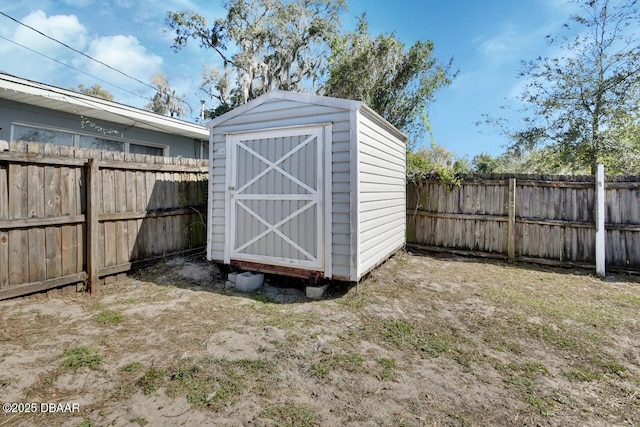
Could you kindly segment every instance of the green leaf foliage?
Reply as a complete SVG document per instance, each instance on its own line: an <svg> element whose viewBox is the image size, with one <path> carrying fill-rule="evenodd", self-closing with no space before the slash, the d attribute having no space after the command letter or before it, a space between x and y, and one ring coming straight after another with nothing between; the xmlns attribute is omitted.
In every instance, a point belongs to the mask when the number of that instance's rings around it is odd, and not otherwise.
<svg viewBox="0 0 640 427"><path fill-rule="evenodd" d="M452 60L445 64L440 63L434 55L434 44L431 40L417 41L408 48L392 34L374 36L369 33L366 15L361 15L357 31L336 36L331 43L331 56L329 60L328 77L323 89L325 94L331 96L362 101L395 126L413 137L413 141L424 135L425 130L429 129L427 109L434 100L437 91L450 83L453 76L451 70Z"/></svg>
<svg viewBox="0 0 640 427"><path fill-rule="evenodd" d="M512 150L530 155L543 154L556 163L551 169L579 173L586 170L594 171L596 164L603 163L608 173L640 173L640 141L636 131L640 123L637 112L640 106L638 91L640 84L640 45L637 0L581 0L572 2L579 7L579 11L571 16L563 28L564 32L557 36L548 36L548 41L558 54L553 57L539 57L532 61L523 62L522 77L527 79L527 85L521 99L528 107L531 116L526 119L523 128L510 134L513 141Z"/></svg>

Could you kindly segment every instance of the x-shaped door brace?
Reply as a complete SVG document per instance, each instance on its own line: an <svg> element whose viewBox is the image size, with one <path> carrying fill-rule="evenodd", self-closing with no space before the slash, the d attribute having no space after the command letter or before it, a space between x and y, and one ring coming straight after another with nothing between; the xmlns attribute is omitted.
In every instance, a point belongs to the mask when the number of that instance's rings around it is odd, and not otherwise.
<svg viewBox="0 0 640 427"><path fill-rule="evenodd" d="M272 162L242 142L237 141L237 146L241 148L255 157L268 165L268 167L255 176L236 191L236 203L257 220L268 228L236 249L235 252L238 253L245 249L271 232L276 234L312 261L317 261L317 258L279 230L278 228L310 208L318 205L317 197L319 192L285 170L280 165L294 154L306 146L315 139L317 139L317 135L313 134L308 137L295 147L286 153L277 160ZM282 175L303 188L311 194L280 195L279 200L304 200L308 202L306 204L275 224L271 224L241 201L242 199L259 200L265 198L260 195L252 194L243 195L239 194L272 170L276 170Z"/></svg>
<svg viewBox="0 0 640 427"><path fill-rule="evenodd" d="M317 138L317 135L312 135L274 162L272 162L252 149L238 140L237 145L249 153L268 165L268 167L250 180L237 190L236 195L246 189L252 184L264 176L271 170L276 170L312 194L318 191L310 187L300 180L283 169L279 165L283 162L312 141Z"/></svg>
<svg viewBox="0 0 640 427"><path fill-rule="evenodd" d="M303 254L312 261L317 261L317 258L312 255L307 251L280 231L278 228L296 216L307 210L311 207L317 205L317 201L310 201L303 206L275 224L272 225L239 200L236 200L237 204L240 206L252 216L267 227L267 229L242 245L236 249L236 252L240 252L272 231L275 233Z"/></svg>

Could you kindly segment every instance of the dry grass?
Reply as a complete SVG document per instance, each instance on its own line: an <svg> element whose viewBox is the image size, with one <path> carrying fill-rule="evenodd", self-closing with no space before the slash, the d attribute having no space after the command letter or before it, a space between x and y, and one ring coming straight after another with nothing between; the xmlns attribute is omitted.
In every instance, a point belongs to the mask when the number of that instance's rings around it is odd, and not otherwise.
<svg viewBox="0 0 640 427"><path fill-rule="evenodd" d="M214 268L194 259L157 264L125 280L105 287L101 296L78 295L55 299L5 301L0 303L0 401L80 402L81 414L0 414L0 425L235 425L250 422L254 425L640 425L640 284L629 277L594 278L584 271L557 270L424 254L399 253L356 287L334 286L324 301L308 301L301 290L269 286L256 293L243 294L227 290L208 276L189 273Z"/></svg>

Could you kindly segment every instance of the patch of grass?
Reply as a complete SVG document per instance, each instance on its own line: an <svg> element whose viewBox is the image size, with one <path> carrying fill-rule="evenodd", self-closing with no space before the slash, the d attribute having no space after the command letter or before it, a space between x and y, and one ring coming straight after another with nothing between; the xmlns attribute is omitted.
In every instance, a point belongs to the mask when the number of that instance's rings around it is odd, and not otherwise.
<svg viewBox="0 0 640 427"><path fill-rule="evenodd" d="M377 360L377 364L381 367L381 369L376 376L381 381L392 381L395 379L395 375L394 370L397 366L394 360L389 358L381 358Z"/></svg>
<svg viewBox="0 0 640 427"><path fill-rule="evenodd" d="M418 349L423 353L431 357L437 357L442 354L452 350L452 343L448 336L440 336L434 332L428 332L420 337L418 341Z"/></svg>
<svg viewBox="0 0 640 427"><path fill-rule="evenodd" d="M164 385L166 377L166 370L153 367L144 372L141 378L140 377L136 383L137 387L140 387L145 395L149 395L155 392L159 388Z"/></svg>
<svg viewBox="0 0 640 427"><path fill-rule="evenodd" d="M79 423L77 427L93 427L94 424L93 424L91 420L87 419L84 419L80 424Z"/></svg>
<svg viewBox="0 0 640 427"><path fill-rule="evenodd" d="M362 292L351 292L336 300L337 303L353 310L360 310L370 305L372 301L371 298L366 295Z"/></svg>
<svg viewBox="0 0 640 427"><path fill-rule="evenodd" d="M62 368L67 369L71 369L75 371L82 367L94 368L101 363L104 358L104 356L97 353L88 347L81 346L67 349L61 356L65 358L62 364Z"/></svg>
<svg viewBox="0 0 640 427"><path fill-rule="evenodd" d="M608 356L598 355L590 357L590 362L602 370L604 374L613 374L621 376L625 373L626 369L627 368L622 365Z"/></svg>
<svg viewBox="0 0 640 427"><path fill-rule="evenodd" d="M548 368L543 364L539 362L530 361L518 363L516 362L511 362L507 365L507 369L514 372L517 372L527 378L534 378L540 376L548 375L549 373Z"/></svg>
<svg viewBox="0 0 640 427"><path fill-rule="evenodd" d="M567 377L572 380L583 382L600 381L603 377L602 373L595 372L588 370L572 370L567 373Z"/></svg>
<svg viewBox="0 0 640 427"><path fill-rule="evenodd" d="M259 321L258 326L270 326L286 330L310 327L317 324L321 323L322 319L317 313L304 312L302 313L292 313L291 310L283 309L275 305L270 304L259 307L260 311L268 316L264 319Z"/></svg>
<svg viewBox="0 0 640 427"><path fill-rule="evenodd" d="M512 353L516 355L520 355L523 353L521 345L515 341L505 338L504 331L499 332L493 329L484 332L482 337L484 342L488 344L494 349L501 352L507 353Z"/></svg>
<svg viewBox="0 0 640 427"><path fill-rule="evenodd" d="M526 331L533 337L536 338L541 339L564 350L579 350L583 348L583 344L575 338L575 331L566 331L565 329L547 322L537 323L528 322L525 326Z"/></svg>
<svg viewBox="0 0 640 427"><path fill-rule="evenodd" d="M630 308L636 310L640 310L640 296L635 295L626 293L616 295L615 299L615 303L622 306Z"/></svg>
<svg viewBox="0 0 640 427"><path fill-rule="evenodd" d="M106 325L113 325L118 324L123 322L126 316L122 313L116 311L108 310L104 310L96 316L96 321L101 324Z"/></svg>
<svg viewBox="0 0 640 427"><path fill-rule="evenodd" d="M96 311L101 310L105 308L105 305L100 303L95 303L89 306L89 310L94 311Z"/></svg>
<svg viewBox="0 0 640 427"><path fill-rule="evenodd" d="M360 354L350 353L346 353L344 354L340 354L328 356L322 356L318 362L311 365L311 372L315 375L321 377L326 377L331 372L337 370L341 370L353 373L362 372L364 359Z"/></svg>
<svg viewBox="0 0 640 427"><path fill-rule="evenodd" d="M127 384L122 384L118 385L113 394L113 396L117 399L121 399L129 397L133 392L131 385Z"/></svg>
<svg viewBox="0 0 640 427"><path fill-rule="evenodd" d="M127 364L121 369L125 372L135 372L139 370L142 366L142 363L138 361Z"/></svg>
<svg viewBox="0 0 640 427"><path fill-rule="evenodd" d="M451 330L446 324L432 323L425 325L413 325L402 320L394 319L383 321L382 327L380 328L383 340L400 350L406 350L411 348L419 352L423 356L436 358L445 353L452 352L455 354L455 358L460 359L461 364L465 364L463 352L459 347L461 338L456 335L455 331ZM468 364L470 360L466 362Z"/></svg>
<svg viewBox="0 0 640 427"><path fill-rule="evenodd" d="M583 362L586 364L579 369L572 370L567 373L567 377L572 380L582 382L601 381L611 375L615 375L621 377L625 376L626 367L612 359L610 356L602 355L593 355Z"/></svg>
<svg viewBox="0 0 640 427"><path fill-rule="evenodd" d="M320 425L317 419L316 413L309 407L305 405L285 404L283 405L269 405L262 410L259 415L260 417L269 419L274 421L277 426L284 427L308 427Z"/></svg>
<svg viewBox="0 0 640 427"><path fill-rule="evenodd" d="M535 387L535 380L542 376L545 376L549 374L548 368L543 364L536 361L514 362L513 361L506 364L498 363L493 366L507 375L504 381L506 385L522 399L537 409L540 414L544 416L549 415L549 411L554 405L553 399L540 396Z"/></svg>
<svg viewBox="0 0 640 427"><path fill-rule="evenodd" d="M259 383L265 376L272 372L272 366L267 362L261 360L241 359L233 361L223 360L215 360L208 358L197 360L187 358L181 360L170 376L168 386L168 392L169 396L185 395L188 402L197 406L206 407L216 410L227 404L232 403L245 391L247 382L251 380Z"/></svg>
<svg viewBox="0 0 640 427"><path fill-rule="evenodd" d="M217 408L225 402L232 400L242 392L240 385L240 380L235 372L230 371L225 373L219 372L215 369L214 362L210 359L204 359L198 362L191 359L182 359L170 377L171 382L170 387L172 395L182 394L186 395L188 402L199 406L208 406L213 408Z"/></svg>
<svg viewBox="0 0 640 427"><path fill-rule="evenodd" d="M394 320L387 321L384 327L383 337L385 341L391 344L398 349L402 350L413 344L414 340L413 331L413 326L401 320L393 319Z"/></svg>
<svg viewBox="0 0 640 427"><path fill-rule="evenodd" d="M147 426L148 422L146 419L138 417L135 418L129 419L129 422L136 424L137 424L141 427Z"/></svg>
<svg viewBox="0 0 640 427"><path fill-rule="evenodd" d="M123 302L127 304L131 304L132 305L137 304L141 301L139 299L135 298L128 298L123 301Z"/></svg>
<svg viewBox="0 0 640 427"><path fill-rule="evenodd" d="M277 304L277 301L275 301L271 298L267 294L255 292L249 292L247 293L243 293L243 294L248 296L253 299L258 303L267 304Z"/></svg>

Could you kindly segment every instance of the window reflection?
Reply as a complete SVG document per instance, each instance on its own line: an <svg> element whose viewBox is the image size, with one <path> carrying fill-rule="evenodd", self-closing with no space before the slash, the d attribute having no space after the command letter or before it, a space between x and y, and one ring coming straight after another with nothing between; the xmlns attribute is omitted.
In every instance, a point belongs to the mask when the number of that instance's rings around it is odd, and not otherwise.
<svg viewBox="0 0 640 427"><path fill-rule="evenodd" d="M59 145L77 146L84 148L121 152L125 152L125 142L106 139L93 136L82 135L61 131L13 124L13 141L18 141L44 143L49 143ZM160 156L164 156L164 149L161 147L148 146L140 144L129 143L129 153L146 154Z"/></svg>
<svg viewBox="0 0 640 427"><path fill-rule="evenodd" d="M65 132L44 129L40 129L23 126L14 125L13 139L17 141L49 143L60 145L73 145L73 134Z"/></svg>
<svg viewBox="0 0 640 427"><path fill-rule="evenodd" d="M108 140L100 138L89 136L80 135L80 141L79 146L83 148L99 149L103 150L112 151L124 151L124 143L116 141Z"/></svg>
<svg viewBox="0 0 640 427"><path fill-rule="evenodd" d="M137 144L129 143L129 153L144 154L159 156L163 156L163 149L157 147L145 146Z"/></svg>

